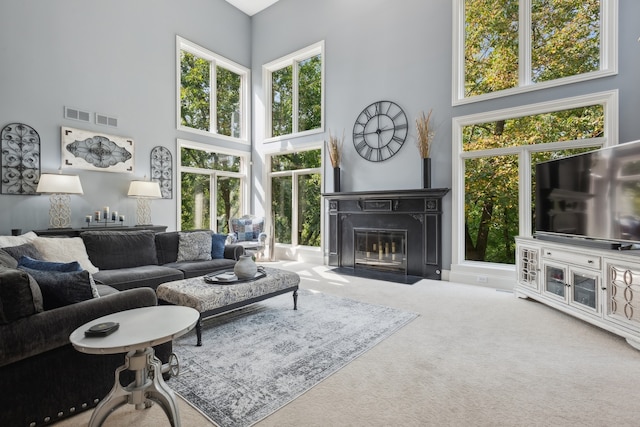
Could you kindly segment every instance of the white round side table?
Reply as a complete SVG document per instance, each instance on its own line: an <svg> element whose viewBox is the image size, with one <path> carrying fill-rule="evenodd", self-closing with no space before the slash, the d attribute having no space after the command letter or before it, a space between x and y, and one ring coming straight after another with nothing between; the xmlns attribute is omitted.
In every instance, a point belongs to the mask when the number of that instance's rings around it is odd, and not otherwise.
<svg viewBox="0 0 640 427"><path fill-rule="evenodd" d="M155 356L153 347L183 335L195 326L199 317L199 312L191 308L179 306L152 306L123 311L98 318L79 327L70 336L71 343L80 352L92 354L114 354L126 352L124 364L116 369L114 386L109 393L96 407L89 422L89 427L100 427L110 413L119 407L127 403L136 405L137 410L147 407L154 401L162 407L173 427L180 427L180 421L174 392L166 385L162 376L162 363ZM85 337L85 331L94 325L106 322L119 322L119 329L106 337ZM120 373L126 370L134 371L136 380L124 388L119 382Z"/></svg>

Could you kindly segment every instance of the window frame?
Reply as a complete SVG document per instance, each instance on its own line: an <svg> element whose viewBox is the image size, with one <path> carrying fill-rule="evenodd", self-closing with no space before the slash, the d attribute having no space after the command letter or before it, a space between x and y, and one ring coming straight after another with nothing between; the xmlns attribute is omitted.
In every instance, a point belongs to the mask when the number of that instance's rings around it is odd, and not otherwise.
<svg viewBox="0 0 640 427"><path fill-rule="evenodd" d="M276 246L285 247L301 247L298 242L297 226L299 222L298 213L298 207L297 176L305 174L319 174L321 178L321 193L324 186L324 168L325 146L324 142L316 142L294 149L272 151L265 153L265 175L264 180L265 184L266 196L265 213L267 218L272 218L273 213L272 206L272 199L273 195L272 186L272 177L291 176L293 185L292 198L292 243L275 243ZM317 168L310 168L272 172L271 167L272 157L280 155L306 151L317 150L319 149L322 162L321 166ZM320 233L321 239L320 250L323 246L324 226L325 216L320 214ZM321 210L325 199L321 197L320 203ZM315 249L318 247L312 246L301 246L307 248Z"/></svg>
<svg viewBox="0 0 640 427"><path fill-rule="evenodd" d="M249 135L250 131L250 91L249 87L250 77L250 70L243 66L182 37L176 35L176 129L183 131L210 137L213 136L220 139L242 143L249 145L250 141ZM215 132L214 130L205 131L187 126L181 124L181 102L180 98L181 82L181 51L185 51L204 59L210 62L211 66L210 83L211 92L210 117L211 126L216 128ZM217 98L216 87L216 67L218 66L239 75L241 80L240 89L240 138L217 133L217 109L216 102Z"/></svg>
<svg viewBox="0 0 640 427"><path fill-rule="evenodd" d="M558 79L534 83L531 78L531 0L519 0L519 31L518 35L519 55L518 86L486 94L465 97L465 63L464 58L465 36L465 0L453 0L453 54L452 105L461 105L554 87L618 74L618 0L601 0L600 66L599 70Z"/></svg>
<svg viewBox="0 0 640 427"><path fill-rule="evenodd" d="M240 179L240 212L246 214L250 205L250 184L249 179L250 153L243 151L226 148L220 146L192 141L178 138L176 141L176 158L177 177L176 192L177 196L176 211L176 230L181 231L182 196L181 189L181 177L183 172L210 175L210 179L216 179L220 176L232 177ZM222 171L211 169L207 169L182 166L181 148L187 148L209 152L213 152L241 157L240 172ZM210 212L217 212L216 197L211 197L210 204ZM209 228L218 232L217 228L217 223L210 223ZM213 214L210 220L214 222Z"/></svg>
<svg viewBox="0 0 640 427"><path fill-rule="evenodd" d="M324 133L325 121L325 42L322 40L283 57L277 59L262 66L265 107L264 134L265 136L264 143L279 141L295 137L299 137L321 133ZM321 57L321 124L319 128L298 132L298 75L296 63L318 55ZM293 132L289 134L276 136L272 136L272 73L288 66L292 66L293 73L292 84L292 126Z"/></svg>
<svg viewBox="0 0 640 427"><path fill-rule="evenodd" d="M518 178L519 182L518 206L519 218L519 235L530 237L532 228L531 211L531 161L529 153L535 152L585 147L599 145L606 147L616 144L618 140L618 90L603 92L504 109L456 117L452 119L452 227L452 249L451 274L491 274L498 271L514 273L515 265L468 260L465 259L464 233L465 221L465 159L510 154L519 156ZM464 151L463 142L463 127L475 124L508 119L594 105L603 104L604 116L604 133L603 137L572 141L564 141L484 150Z"/></svg>

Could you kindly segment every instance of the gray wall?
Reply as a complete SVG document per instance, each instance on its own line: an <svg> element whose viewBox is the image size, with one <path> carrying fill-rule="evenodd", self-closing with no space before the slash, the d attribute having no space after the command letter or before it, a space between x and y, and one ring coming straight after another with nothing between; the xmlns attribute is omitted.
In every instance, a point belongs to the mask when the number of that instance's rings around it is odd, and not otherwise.
<svg viewBox="0 0 640 427"><path fill-rule="evenodd" d="M639 18L640 1L620 0L619 37L619 75L598 80L459 107L451 107L451 0L282 0L251 19L222 0L114 0L99 2L80 0L3 0L0 4L0 51L3 57L0 72L0 126L17 121L35 127L42 139L42 170L55 171L60 163L60 125L131 137L136 141L135 175L79 171L86 195L72 196L73 226L80 227L85 214L106 205L134 219L135 201L125 197L129 181L149 173L149 152L156 144L168 147L175 156L176 137L205 142L205 138L175 130L175 35L179 35L252 69L252 102L254 107L264 100L261 65L323 39L326 43L326 128L339 133L346 130L342 183L344 191L418 188L421 184L421 170L413 130L401 151L390 160L379 164L365 161L354 151L350 136L355 118L366 105L385 98L403 106L411 123L421 111L434 110L434 123L438 125L433 154L433 187L451 187L451 117L615 88L620 89L620 141L640 139L638 72L640 68ZM48 227L48 197L0 195L0 234L7 234L11 228L35 229ZM118 116L121 127L114 129L63 119L64 105ZM176 227L176 198L152 201L153 223ZM444 228L444 267L450 265L451 197L446 198ZM254 119L254 177L263 176L258 154L263 151L263 132ZM327 139L326 134L290 141L280 145L297 145ZM262 210L260 198L254 198L254 210ZM223 141L215 141L223 146L244 149Z"/></svg>
<svg viewBox="0 0 640 427"><path fill-rule="evenodd" d="M84 216L104 205L127 216L128 225L135 224L136 202L126 196L129 182L149 174L151 149L157 145L168 146L176 160L176 137L201 141L205 138L176 130L176 86L175 37L179 35L243 65L250 67L250 18L223 0L117 0L101 1L67 0L46 1L34 0L3 0L0 4L0 50L2 57L0 71L0 127L17 121L35 127L41 138L42 170L46 172L56 171L60 165L60 125L134 138L135 144L135 173L127 174L64 169L63 173L79 173L85 195L71 197L74 227L83 226ZM48 228L48 196L0 195L0 234L8 234L13 227L26 230ZM64 105L117 116L121 126L112 128L64 119L63 114ZM176 199L174 190L174 199L152 200L152 221L176 229Z"/></svg>
<svg viewBox="0 0 640 427"><path fill-rule="evenodd" d="M421 187L421 164L415 144L415 125L401 151L391 159L381 163L371 163L361 158L354 149L351 135L355 119L363 108L377 100L393 100L402 106L413 124L420 111L434 110L433 118L437 128L432 154L432 187L451 187L451 117L612 89L620 89L620 141L640 139L640 93L637 76L640 70L640 44L636 41L640 35L637 19L640 15L640 2L633 0L620 0L619 39L619 75L568 86L457 107L451 107L452 57L452 0L420 0L282 0L252 18L252 60L255 104L263 101L261 65L321 40L326 42L326 126L324 135L287 141L279 145L284 147L328 138L328 128L335 134L346 130L342 167L342 191L355 191L377 189L409 189ZM443 223L443 267L448 270L451 262L451 198L447 195ZM274 149L273 143L261 146L264 131L259 126L254 131L257 152ZM327 162L325 173L329 177L331 165ZM261 166L259 162L254 170L257 175Z"/></svg>

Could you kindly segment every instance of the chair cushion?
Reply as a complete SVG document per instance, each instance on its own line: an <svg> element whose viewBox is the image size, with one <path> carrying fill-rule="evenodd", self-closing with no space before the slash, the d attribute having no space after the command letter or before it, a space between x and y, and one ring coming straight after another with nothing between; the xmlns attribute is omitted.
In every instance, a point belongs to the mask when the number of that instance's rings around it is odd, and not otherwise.
<svg viewBox="0 0 640 427"><path fill-rule="evenodd" d="M240 218L235 218L231 219L231 225L233 234L235 234L237 242L257 240L259 236L263 231L264 227L264 217L244 217Z"/></svg>

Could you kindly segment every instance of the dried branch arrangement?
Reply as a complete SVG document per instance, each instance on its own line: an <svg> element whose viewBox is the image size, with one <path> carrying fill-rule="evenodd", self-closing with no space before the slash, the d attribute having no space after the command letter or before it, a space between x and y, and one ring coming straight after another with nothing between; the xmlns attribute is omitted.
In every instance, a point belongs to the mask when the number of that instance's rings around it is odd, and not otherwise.
<svg viewBox="0 0 640 427"><path fill-rule="evenodd" d="M333 168L337 168L340 165L342 146L344 138L344 131L342 138L339 138L330 134L328 144L327 142L330 160Z"/></svg>
<svg viewBox="0 0 640 427"><path fill-rule="evenodd" d="M416 119L417 133L417 138L416 143L422 158L430 158L430 153L431 145L434 135L430 122L432 113L430 109L426 117L424 112L421 112L420 116Z"/></svg>

